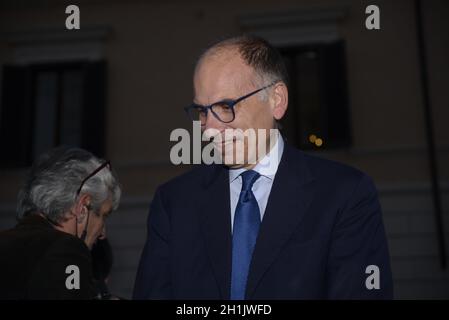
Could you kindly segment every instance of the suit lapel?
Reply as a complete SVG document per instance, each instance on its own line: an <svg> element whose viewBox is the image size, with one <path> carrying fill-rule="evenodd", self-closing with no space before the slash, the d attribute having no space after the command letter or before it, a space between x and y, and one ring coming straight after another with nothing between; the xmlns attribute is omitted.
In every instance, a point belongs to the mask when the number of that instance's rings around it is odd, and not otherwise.
<svg viewBox="0 0 449 320"><path fill-rule="evenodd" d="M247 288L247 298L251 298L258 284L267 270L274 261L282 248L291 236L293 232L301 221L311 201L314 191L313 177L307 166L303 153L286 145L272 187L264 216L259 232L248 277Z"/></svg>
<svg viewBox="0 0 449 320"><path fill-rule="evenodd" d="M204 193L207 197L205 198L201 207L201 222L205 243L222 299L229 299L230 291L230 282L232 249L231 229L230 206L229 175L227 169L222 166L215 165L208 168L209 172L205 175L203 183Z"/></svg>

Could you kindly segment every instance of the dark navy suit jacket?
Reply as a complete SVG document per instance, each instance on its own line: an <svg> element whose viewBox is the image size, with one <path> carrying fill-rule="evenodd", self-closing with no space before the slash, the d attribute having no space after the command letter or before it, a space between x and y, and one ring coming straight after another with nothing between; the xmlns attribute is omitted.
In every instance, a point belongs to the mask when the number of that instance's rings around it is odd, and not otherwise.
<svg viewBox="0 0 449 320"><path fill-rule="evenodd" d="M389 299L393 297L393 288L388 249L377 191L371 179L362 172L342 164L308 155L286 144L273 184L253 255L247 283L246 299ZM152 202L148 219L148 238L142 254L134 289L134 299L229 299L230 295L232 244L230 209L230 191L228 170L222 165L202 165L189 172L159 187ZM377 275L365 271L370 264L379 267ZM379 289L367 287L366 282L373 284L378 275Z"/></svg>

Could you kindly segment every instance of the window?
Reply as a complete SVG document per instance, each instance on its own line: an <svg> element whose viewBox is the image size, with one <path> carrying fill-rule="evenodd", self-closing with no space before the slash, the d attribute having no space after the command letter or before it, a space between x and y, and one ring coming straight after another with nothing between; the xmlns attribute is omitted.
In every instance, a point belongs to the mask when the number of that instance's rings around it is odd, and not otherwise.
<svg viewBox="0 0 449 320"><path fill-rule="evenodd" d="M289 75L289 106L286 116L281 121L283 134L288 142L302 149L327 149L351 146L350 124L347 87L344 42L339 40L334 42L280 48L281 53L284 58Z"/></svg>
<svg viewBox="0 0 449 320"><path fill-rule="evenodd" d="M28 166L43 152L53 147L60 145L83 147L100 156L104 155L105 113L105 75L106 67L105 62L80 62L69 63L39 64L24 66L3 66L3 88L0 124L0 145L2 152L0 163L1 167L23 167Z"/></svg>

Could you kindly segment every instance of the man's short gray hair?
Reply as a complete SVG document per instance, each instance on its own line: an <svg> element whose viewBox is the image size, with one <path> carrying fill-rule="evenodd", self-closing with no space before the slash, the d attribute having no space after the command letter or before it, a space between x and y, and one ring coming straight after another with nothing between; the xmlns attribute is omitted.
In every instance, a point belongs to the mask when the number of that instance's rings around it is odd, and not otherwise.
<svg viewBox="0 0 449 320"><path fill-rule="evenodd" d="M221 54L225 50L235 48L247 65L253 68L257 76L254 85L260 87L270 84L276 81L280 81L287 85L288 81L288 75L286 67L280 52L267 41L265 39L251 35L242 35L222 40L208 47L200 56L197 62L196 69L200 65L203 60L207 57ZM266 91L263 91L259 96L264 98L265 101L267 97Z"/></svg>
<svg viewBox="0 0 449 320"><path fill-rule="evenodd" d="M44 154L34 163L18 196L17 212L19 220L29 214L42 214L52 221L58 223L65 221L65 215L77 200L77 191L86 177L105 162L86 150L77 148L59 147ZM79 194L89 194L92 200L90 205L97 214L105 200L111 199L113 211L117 209L121 195L121 188L115 173L107 167L105 167L85 182Z"/></svg>

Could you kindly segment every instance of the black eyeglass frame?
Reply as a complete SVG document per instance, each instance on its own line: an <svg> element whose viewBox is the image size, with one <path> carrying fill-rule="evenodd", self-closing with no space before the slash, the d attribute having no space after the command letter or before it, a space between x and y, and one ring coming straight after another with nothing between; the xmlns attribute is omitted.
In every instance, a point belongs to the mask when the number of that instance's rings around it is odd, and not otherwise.
<svg viewBox="0 0 449 320"><path fill-rule="evenodd" d="M215 118L224 123L229 123L235 120L235 112L234 108L236 104L254 95L259 92L268 88L281 81L277 80L270 83L270 84L249 93L245 95L234 100L230 99L225 99L214 103L207 106L200 105L194 103L184 108L185 111L189 117L192 121L199 120L194 118L193 111L199 111L199 113L204 113L206 118L209 109ZM222 106L223 105L227 106L231 110L232 114L232 119L229 121L223 121L215 111L213 110L214 106L218 106L218 105Z"/></svg>
<svg viewBox="0 0 449 320"><path fill-rule="evenodd" d="M85 178L84 178L79 187L76 194L78 196L80 193L82 189L82 188L87 181L94 176L100 171L104 168L106 167L110 170L111 170L111 166L110 161L106 161L101 165Z"/></svg>

